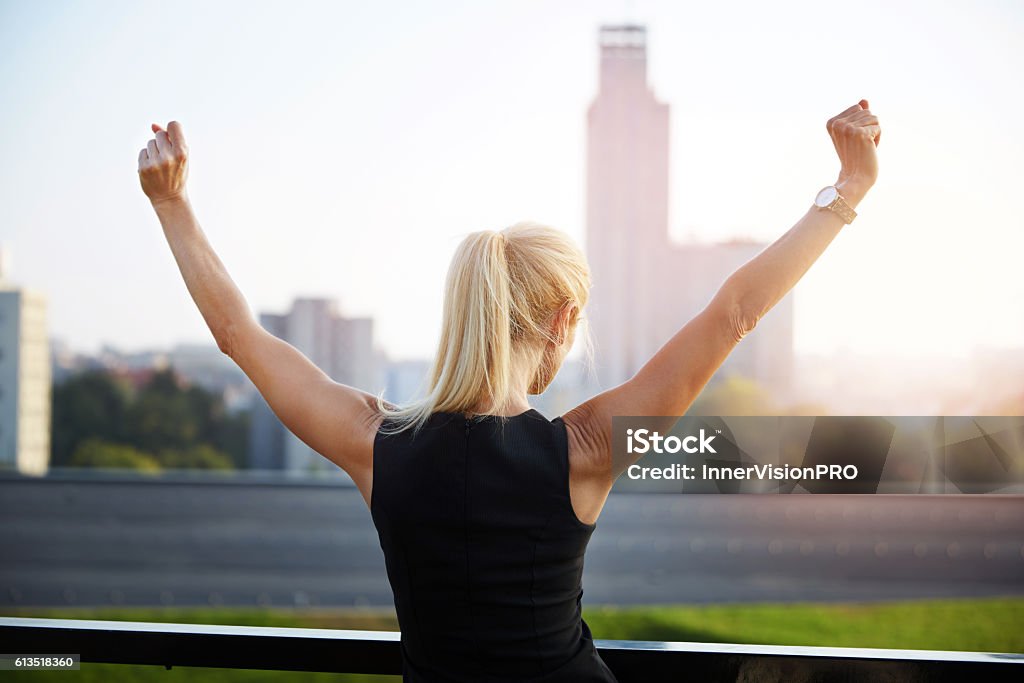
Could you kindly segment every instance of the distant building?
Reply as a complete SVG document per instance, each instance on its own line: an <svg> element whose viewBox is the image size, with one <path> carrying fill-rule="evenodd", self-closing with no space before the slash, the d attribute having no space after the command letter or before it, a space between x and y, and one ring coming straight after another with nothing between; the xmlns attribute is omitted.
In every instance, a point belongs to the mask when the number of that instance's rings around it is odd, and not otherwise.
<svg viewBox="0 0 1024 683"><path fill-rule="evenodd" d="M85 371L100 370L108 369L108 366L99 355L94 355L72 349L66 339L51 337L50 342L52 379L54 386L60 385L69 379Z"/></svg>
<svg viewBox="0 0 1024 683"><path fill-rule="evenodd" d="M387 364L387 385L384 397L389 401L401 405L422 397L426 389L429 374L433 361L413 359L414 360L393 361Z"/></svg>
<svg viewBox="0 0 1024 683"><path fill-rule="evenodd" d="M664 250L665 260L660 268L661 281L654 299L656 307L652 314L657 347L665 342L683 325L707 305L728 276L763 250L767 244L750 240L733 240L711 244L671 244ZM754 380L771 392L774 401L779 404L792 400L794 368L794 316L793 293L789 292L758 323L757 327L735 347L719 371L720 376L737 375Z"/></svg>
<svg viewBox="0 0 1024 683"><path fill-rule="evenodd" d="M5 257L0 254L0 468L17 470L27 474L42 475L48 470L50 455L51 401L51 378L50 355L47 326L47 301L43 294L6 284Z"/></svg>
<svg viewBox="0 0 1024 683"><path fill-rule="evenodd" d="M384 381L376 352L373 347L373 321L369 318L347 318L339 315L335 300L326 298L299 298L294 301L290 312L282 314L261 313L259 317L260 323L266 330L298 349L335 381L375 394L383 388ZM258 469L278 469L296 472L337 469L284 427L261 395L254 398L251 422L250 467Z"/></svg>
<svg viewBox="0 0 1024 683"><path fill-rule="evenodd" d="M646 28L635 25L602 26L599 33L600 68L599 91L588 110L586 244L594 282L588 309L595 346L597 379L602 390L630 379L670 337L703 308L729 274L768 245L762 243L738 241L707 245L674 243L669 236L669 106L657 100L646 80ZM736 373L754 379L776 394L789 394L793 367L793 313L791 293L769 312L726 361L721 374Z"/></svg>
<svg viewBox="0 0 1024 683"><path fill-rule="evenodd" d="M123 351L109 344L104 344L97 355L72 350L64 339L51 338L50 347L53 384L56 386L85 371L100 370L123 381L135 391L147 385L155 372L172 370L180 386L197 386L222 398L227 411L232 414L250 409L256 393L252 384L241 369L213 343L178 343L170 351L160 350Z"/></svg>
<svg viewBox="0 0 1024 683"><path fill-rule="evenodd" d="M132 351L124 351L110 344L102 344L96 359L100 366L110 369L131 370L161 370L166 369L169 363L166 351L157 349L147 349Z"/></svg>

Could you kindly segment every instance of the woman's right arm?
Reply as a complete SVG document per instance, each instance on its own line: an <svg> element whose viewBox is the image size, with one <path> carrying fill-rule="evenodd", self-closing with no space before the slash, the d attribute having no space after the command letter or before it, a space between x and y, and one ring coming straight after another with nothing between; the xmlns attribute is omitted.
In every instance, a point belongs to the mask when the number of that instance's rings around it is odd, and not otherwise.
<svg viewBox="0 0 1024 683"><path fill-rule="evenodd" d="M612 458L612 416L682 416L741 339L753 330L759 320L796 284L846 224L836 213L811 206L792 228L729 277L706 308L675 334L631 379L592 398L564 416L576 449L588 455L577 460L573 476L580 497L592 497L583 491L610 489L612 483L632 463ZM843 166L836 185L851 207L859 203L878 177L875 149L881 136L877 117L867 109L867 100L863 100L828 121L827 127ZM596 507L580 501L579 511ZM605 499L601 494L597 511Z"/></svg>

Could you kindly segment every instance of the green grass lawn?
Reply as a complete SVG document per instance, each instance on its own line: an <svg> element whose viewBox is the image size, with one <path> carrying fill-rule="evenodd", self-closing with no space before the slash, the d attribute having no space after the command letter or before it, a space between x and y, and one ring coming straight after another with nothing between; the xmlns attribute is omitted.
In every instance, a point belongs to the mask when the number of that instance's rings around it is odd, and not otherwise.
<svg viewBox="0 0 1024 683"><path fill-rule="evenodd" d="M868 603L739 604L710 606L590 607L583 614L595 638L919 649L934 649L1024 653L1024 597L979 599L953 599ZM5 610L3 615L69 618L386 630L398 630L393 610L318 610L304 611L214 608L180 609L83 608L31 609ZM268 672L258 671L152 667L85 664L80 672L6 673L5 680L126 682L227 681L231 683L272 681L297 682L369 682L398 681L399 677Z"/></svg>

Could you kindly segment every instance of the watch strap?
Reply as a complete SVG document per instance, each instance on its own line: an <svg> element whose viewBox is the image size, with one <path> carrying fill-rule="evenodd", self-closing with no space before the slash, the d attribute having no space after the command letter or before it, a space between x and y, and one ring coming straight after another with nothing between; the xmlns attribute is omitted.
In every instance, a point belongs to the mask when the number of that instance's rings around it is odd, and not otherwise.
<svg viewBox="0 0 1024 683"><path fill-rule="evenodd" d="M855 211L845 200L838 192L835 200L827 207L841 217L845 224L850 224L857 217L857 213Z"/></svg>

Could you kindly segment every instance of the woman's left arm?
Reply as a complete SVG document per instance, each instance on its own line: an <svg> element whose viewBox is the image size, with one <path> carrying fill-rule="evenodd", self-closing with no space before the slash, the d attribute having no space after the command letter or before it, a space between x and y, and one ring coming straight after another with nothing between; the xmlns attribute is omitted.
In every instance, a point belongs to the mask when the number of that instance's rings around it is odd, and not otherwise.
<svg viewBox="0 0 1024 683"><path fill-rule="evenodd" d="M140 152L138 172L143 190L150 199L188 290L221 350L239 365L287 428L313 449L339 466L353 478L369 503L369 486L372 479L372 445L378 414L372 394L334 381L297 349L265 330L253 316L246 301L207 240L195 216L186 191L189 153L180 123L171 121L166 130L153 123L154 139Z"/></svg>

